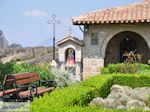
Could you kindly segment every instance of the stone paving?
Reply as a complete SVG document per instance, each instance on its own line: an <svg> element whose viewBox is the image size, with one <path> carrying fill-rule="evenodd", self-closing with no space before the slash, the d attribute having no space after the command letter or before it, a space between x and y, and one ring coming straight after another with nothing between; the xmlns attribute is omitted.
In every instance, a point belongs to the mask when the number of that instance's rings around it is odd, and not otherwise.
<svg viewBox="0 0 150 112"><path fill-rule="evenodd" d="M2 98L0 98L0 111L20 111L29 112L30 110L30 103L28 102L4 102L3 103Z"/></svg>

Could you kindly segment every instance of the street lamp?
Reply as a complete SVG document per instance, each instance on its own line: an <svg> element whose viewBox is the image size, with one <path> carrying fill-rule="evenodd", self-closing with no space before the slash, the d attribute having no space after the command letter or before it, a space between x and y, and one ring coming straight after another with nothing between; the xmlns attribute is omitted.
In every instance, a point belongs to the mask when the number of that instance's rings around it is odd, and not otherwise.
<svg viewBox="0 0 150 112"><path fill-rule="evenodd" d="M60 24L62 22L60 20L56 20L56 15L54 13L52 16L52 19L50 19L46 22L49 24L52 24L53 26L53 60L55 60L55 33L56 31L55 30L56 24Z"/></svg>

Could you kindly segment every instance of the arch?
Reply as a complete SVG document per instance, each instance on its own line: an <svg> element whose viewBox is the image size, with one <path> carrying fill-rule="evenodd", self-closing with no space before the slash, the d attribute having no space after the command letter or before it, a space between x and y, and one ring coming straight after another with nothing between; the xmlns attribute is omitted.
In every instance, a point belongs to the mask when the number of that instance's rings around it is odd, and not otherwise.
<svg viewBox="0 0 150 112"><path fill-rule="evenodd" d="M141 62L143 63L147 63L148 60L150 56L150 54L148 54L149 50L148 46L145 39L140 35L134 32L128 31L123 31L125 32L121 32L116 35L110 39L110 40L107 45L104 59L104 66L106 66L110 63L112 63L116 64L120 62L124 62L126 58L122 55L126 52L134 51L139 54L141 54L143 58L142 58Z"/></svg>
<svg viewBox="0 0 150 112"><path fill-rule="evenodd" d="M106 48L108 44L108 43L111 39L112 38L119 33L128 31L131 32L137 33L139 35L144 38L150 50L150 31L149 33L148 29L141 27L143 28L139 27L138 27L134 25L127 25L125 26L118 26L114 28L111 29L105 36L101 46L102 46L100 50L101 57L104 59L105 57Z"/></svg>
<svg viewBox="0 0 150 112"><path fill-rule="evenodd" d="M65 52L65 64L68 65L75 65L75 50L72 48L67 48Z"/></svg>

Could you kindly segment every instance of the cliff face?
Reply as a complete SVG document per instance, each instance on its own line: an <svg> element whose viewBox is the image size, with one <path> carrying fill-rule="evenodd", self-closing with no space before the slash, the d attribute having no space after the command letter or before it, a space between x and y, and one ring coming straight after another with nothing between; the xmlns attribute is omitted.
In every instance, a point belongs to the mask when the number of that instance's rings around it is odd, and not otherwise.
<svg viewBox="0 0 150 112"><path fill-rule="evenodd" d="M0 58L2 63L4 63L8 62L12 60L21 60L21 62L26 62L30 64L31 65L35 65L42 62L51 62L52 60L52 47L44 47L40 46L34 47L27 47L23 48L20 44L17 44L15 43L9 46L8 47L8 43L4 36L3 32L2 31L1 29L0 32ZM56 51L56 61L58 61L58 54Z"/></svg>
<svg viewBox="0 0 150 112"><path fill-rule="evenodd" d="M25 47L27 48L20 47L16 46L18 47L13 47L12 49L12 47L4 49L2 49L0 50L0 54L1 62L4 63L8 62L12 60L15 60L20 59L18 60L30 62L35 64L39 62L51 62L52 60L52 47L44 47L40 46L34 47ZM58 57L57 55L56 58Z"/></svg>
<svg viewBox="0 0 150 112"><path fill-rule="evenodd" d="M8 43L1 29L0 32L0 49L3 49L8 47Z"/></svg>

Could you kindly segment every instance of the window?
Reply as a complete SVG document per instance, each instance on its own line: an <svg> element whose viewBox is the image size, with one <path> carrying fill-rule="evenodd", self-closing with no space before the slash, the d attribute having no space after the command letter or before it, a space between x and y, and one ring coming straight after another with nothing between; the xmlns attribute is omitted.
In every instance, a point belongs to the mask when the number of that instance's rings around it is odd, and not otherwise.
<svg viewBox="0 0 150 112"><path fill-rule="evenodd" d="M98 33L92 33L91 41L91 45L98 45Z"/></svg>

